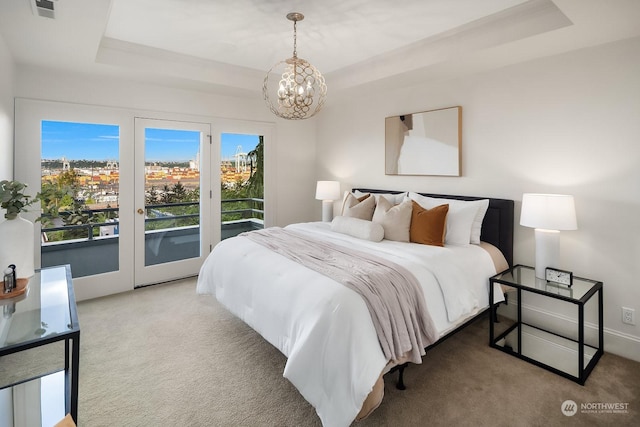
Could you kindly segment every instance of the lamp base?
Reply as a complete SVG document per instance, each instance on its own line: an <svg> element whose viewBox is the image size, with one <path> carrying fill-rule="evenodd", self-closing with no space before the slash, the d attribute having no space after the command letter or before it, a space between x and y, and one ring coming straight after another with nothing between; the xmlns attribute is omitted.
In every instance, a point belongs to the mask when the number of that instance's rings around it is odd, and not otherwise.
<svg viewBox="0 0 640 427"><path fill-rule="evenodd" d="M322 221L325 222L331 222L333 218L333 205L334 201L332 200L323 200L322 203Z"/></svg>
<svg viewBox="0 0 640 427"><path fill-rule="evenodd" d="M545 279L545 271L547 267L559 268L559 242L560 232L555 230L535 229L535 274L537 278Z"/></svg>

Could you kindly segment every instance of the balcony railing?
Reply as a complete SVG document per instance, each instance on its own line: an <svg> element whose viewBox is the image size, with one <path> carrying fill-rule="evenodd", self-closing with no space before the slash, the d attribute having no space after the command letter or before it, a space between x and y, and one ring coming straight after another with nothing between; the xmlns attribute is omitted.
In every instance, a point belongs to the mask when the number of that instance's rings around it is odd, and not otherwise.
<svg viewBox="0 0 640 427"><path fill-rule="evenodd" d="M108 222L49 227L42 229L43 238L41 263L42 267L70 263L72 267L73 276L78 277L118 270L118 246L119 222L116 218ZM199 202L182 202L182 203L147 205L145 223L145 265L151 265L199 256L201 249L200 240L199 213L174 214L169 211L176 208L198 206ZM229 199L221 201L222 207L229 207L222 211L221 240L248 231L263 228L263 200L255 198L247 199ZM48 232L83 230L86 231L70 239L49 242L46 237ZM92 216L101 213L117 213L118 208L106 208L84 212Z"/></svg>
<svg viewBox="0 0 640 427"><path fill-rule="evenodd" d="M252 218L263 220L264 214L263 206L264 204L264 200L259 198L237 198L235 199L226 199L221 201L222 207L222 212L221 210L223 224L227 221L233 221L232 216L240 214L241 219ZM236 206L230 209L225 210L223 206L231 204L245 204L247 207L239 208Z"/></svg>
<svg viewBox="0 0 640 427"><path fill-rule="evenodd" d="M178 203L146 205L145 231L160 228L164 229L184 226L184 220L193 219L199 219L199 213L189 214L175 214L166 211L172 208L198 206L200 202L182 202ZM222 225L240 220L253 219L259 223L263 221L264 212L263 208L264 200L257 198L237 198L221 200L222 210ZM117 230L120 222L116 218L107 222L94 222L83 224L58 226L42 228L43 238L43 246L50 243L46 237L46 233L61 231L86 230L85 238L90 241L101 234L95 233L95 229L101 227L113 227ZM87 210L81 211L91 217L101 213L117 213L119 208L104 208L102 209ZM148 224L161 223L170 224L162 227L149 227ZM224 206L231 204L237 205L230 209L224 210ZM245 204L245 207L238 208L237 204ZM197 225L197 223L189 225Z"/></svg>

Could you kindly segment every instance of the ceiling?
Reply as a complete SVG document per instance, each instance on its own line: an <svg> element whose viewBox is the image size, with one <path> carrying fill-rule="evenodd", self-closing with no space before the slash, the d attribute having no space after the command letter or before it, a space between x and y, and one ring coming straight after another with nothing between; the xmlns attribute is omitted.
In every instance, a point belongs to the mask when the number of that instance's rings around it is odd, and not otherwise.
<svg viewBox="0 0 640 427"><path fill-rule="evenodd" d="M17 64L103 75L115 75L144 81L240 96L255 96L260 93L264 75L275 63L291 56L293 49L293 24L284 17L289 11L304 13L305 19L297 24L298 36L297 53L324 73L331 93L346 93L372 85L410 85L422 80L478 71L640 35L640 0L405 0L398 2L383 0L325 0L321 1L277 0L53 0L55 19L38 16L31 0L0 1L0 33Z"/></svg>

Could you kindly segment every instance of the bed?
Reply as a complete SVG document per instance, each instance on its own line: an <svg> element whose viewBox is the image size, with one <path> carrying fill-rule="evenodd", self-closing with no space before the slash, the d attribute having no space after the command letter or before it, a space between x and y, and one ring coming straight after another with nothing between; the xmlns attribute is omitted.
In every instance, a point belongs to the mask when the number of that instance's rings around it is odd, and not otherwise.
<svg viewBox="0 0 640 427"><path fill-rule="evenodd" d="M324 426L346 426L366 416L380 404L384 393L383 375L408 361L419 363L425 350L456 331L485 311L489 305L489 277L512 264L513 242L513 200L403 192L358 188L346 193L342 208L333 223L311 223L293 224L281 229L266 229L264 235L242 235L222 241L214 249L201 268L196 290L200 294L212 294L230 311L255 330L287 357L284 375L315 408ZM328 251L339 250L339 256L321 255L336 260L336 271L352 270L343 266L356 262L342 256L349 251L394 267L416 279L427 308L428 333L418 333L413 346L422 345L416 361L416 349L403 353L399 349L390 357L370 302L363 296L345 284L353 281L354 277L345 279L333 277L321 267L306 264L298 259L304 248L316 246ZM479 220L475 214L471 232L482 242L463 244L444 242L442 247L385 239L378 241L338 229L337 223L365 205L359 201L346 207L346 200L369 199L367 204L399 206L417 202L442 206L444 200L449 210L446 234L454 238L456 231L448 227L469 212L468 204L486 203L486 211ZM301 239L297 246L288 253L279 253L283 237ZM359 218L351 221L362 226ZM412 313L409 322L416 322ZM378 231L376 223L370 229ZM368 274L353 274L359 278Z"/></svg>

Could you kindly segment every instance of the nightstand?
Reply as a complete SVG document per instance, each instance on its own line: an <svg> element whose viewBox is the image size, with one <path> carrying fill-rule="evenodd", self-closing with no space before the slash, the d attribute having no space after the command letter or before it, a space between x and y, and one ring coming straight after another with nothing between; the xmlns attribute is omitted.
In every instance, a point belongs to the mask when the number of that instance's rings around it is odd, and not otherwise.
<svg viewBox="0 0 640 427"><path fill-rule="evenodd" d="M490 292L491 312L497 314L490 317L490 346L527 361L583 385L603 353L603 282L575 277L571 287L553 283L536 277L534 268L522 265L517 265L490 278ZM509 297L506 304L494 304L494 286L497 282L506 292L516 294ZM585 324L589 328L585 332Z"/></svg>

